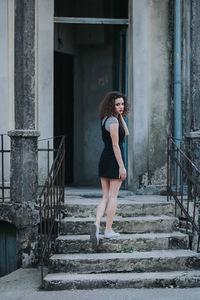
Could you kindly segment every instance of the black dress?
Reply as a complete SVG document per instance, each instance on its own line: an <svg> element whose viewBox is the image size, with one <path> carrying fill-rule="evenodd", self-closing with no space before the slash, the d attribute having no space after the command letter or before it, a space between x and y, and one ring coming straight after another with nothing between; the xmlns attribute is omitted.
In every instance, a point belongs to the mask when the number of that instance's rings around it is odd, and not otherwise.
<svg viewBox="0 0 200 300"><path fill-rule="evenodd" d="M99 177L107 178L112 179L119 179L119 166L115 157L115 156L112 145L112 138L111 140L110 132L106 130L105 125L108 118L107 118L101 126L102 132L102 137L104 144L104 148L100 158L99 165ZM121 151L123 162L124 160L123 145L125 135L125 131L121 123L119 121L119 146Z"/></svg>

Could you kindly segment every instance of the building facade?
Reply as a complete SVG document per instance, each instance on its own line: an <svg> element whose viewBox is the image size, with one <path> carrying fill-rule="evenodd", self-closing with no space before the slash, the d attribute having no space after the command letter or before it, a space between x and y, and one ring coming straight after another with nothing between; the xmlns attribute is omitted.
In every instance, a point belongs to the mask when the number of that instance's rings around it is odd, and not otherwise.
<svg viewBox="0 0 200 300"><path fill-rule="evenodd" d="M167 166L167 135L174 135L175 121L178 117L174 110L174 91L176 82L174 69L177 56L181 62L181 78L180 85L182 109L180 123L182 127L182 135L197 136L200 129L199 97L200 93L199 79L200 67L200 39L198 35L200 8L198 0L122 0L67 0L0 0L0 87L1 91L0 110L0 134L10 133L5 142L8 148L11 140L11 159L6 160L5 176L7 183L11 185L11 199L12 203L9 207L0 204L0 221L15 225L18 264L27 265L36 261L37 247L38 214L34 207L38 176L40 182L46 178L45 161L40 155L38 167L38 140L66 134L66 185L87 186L99 186L98 162L103 146L100 136L100 123L98 117L98 105L109 90L120 90L128 95L130 106L130 112L127 120L130 132L125 148L128 178L124 187L140 194L154 194L166 191ZM174 54L177 33L181 38L181 47L179 52ZM180 19L179 26L175 26L174 16L179 9ZM23 222L17 217L20 209ZM198 164L198 145L195 156ZM25 214L33 217L24 219ZM24 228L27 233L23 236ZM177 3L181 4L178 9Z"/></svg>

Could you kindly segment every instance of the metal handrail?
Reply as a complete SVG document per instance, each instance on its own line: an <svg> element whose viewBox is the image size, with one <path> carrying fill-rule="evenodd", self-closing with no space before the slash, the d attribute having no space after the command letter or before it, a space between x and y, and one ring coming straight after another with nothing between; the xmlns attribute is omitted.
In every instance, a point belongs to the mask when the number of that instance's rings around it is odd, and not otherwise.
<svg viewBox="0 0 200 300"><path fill-rule="evenodd" d="M184 144L182 142L180 147L177 146L174 139L172 137L168 137L167 165L167 200L172 199L172 196L175 201L175 216L179 216L180 224L184 227L182 228L190 237L190 248L195 250L199 253L200 241L200 231L198 211L198 207L200 199L200 171L196 165L192 161L188 154L182 149Z"/></svg>
<svg viewBox="0 0 200 300"><path fill-rule="evenodd" d="M43 269L45 262L48 262L49 257L54 249L55 247L55 241L59 233L59 229L61 218L61 205L64 201L65 165L65 137L63 136L60 143L56 156L54 160L51 168L49 172L48 177L43 187L38 199L40 204L40 256L41 276L41 280L43 284L44 273Z"/></svg>
<svg viewBox="0 0 200 300"><path fill-rule="evenodd" d="M1 176L0 185L0 204L7 203L11 202L10 195L10 177L9 173L10 171L8 168L9 164L8 163L10 160L10 152L11 154L10 145L6 148L5 145L5 140L8 135L6 134L0 134L0 178ZM53 145L51 145L51 140L55 141L58 139L62 140L60 139L64 136L58 135L60 136L48 137L50 138L45 138L38 140L38 157L40 153L42 156L43 154L42 160L38 160L43 164L41 165L42 173L38 172L39 185L38 186L38 192L40 193L41 188L44 186L44 182L48 176L51 165L53 155L58 151L57 147L53 147ZM8 173L7 175L6 177L6 173Z"/></svg>

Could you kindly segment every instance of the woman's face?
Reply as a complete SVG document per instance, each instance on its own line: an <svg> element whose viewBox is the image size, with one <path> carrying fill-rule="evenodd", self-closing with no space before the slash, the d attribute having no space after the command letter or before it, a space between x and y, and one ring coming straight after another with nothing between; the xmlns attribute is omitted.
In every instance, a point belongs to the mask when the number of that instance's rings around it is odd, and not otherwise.
<svg viewBox="0 0 200 300"><path fill-rule="evenodd" d="M116 99L115 100L115 111L117 115L119 115L123 114L124 108L124 99L122 98L118 98Z"/></svg>

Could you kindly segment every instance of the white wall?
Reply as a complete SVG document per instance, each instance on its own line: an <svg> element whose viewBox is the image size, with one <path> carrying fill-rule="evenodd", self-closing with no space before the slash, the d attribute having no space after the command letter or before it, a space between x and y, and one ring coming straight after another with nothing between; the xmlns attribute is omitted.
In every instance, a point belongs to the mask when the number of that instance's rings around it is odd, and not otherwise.
<svg viewBox="0 0 200 300"><path fill-rule="evenodd" d="M14 129L14 0L0 0L0 92L0 134L7 134L8 130ZM10 167L9 154L5 152L4 159L5 181L9 183L9 171ZM4 149L10 149L10 138L4 135ZM0 157L0 167L2 163L1 156ZM1 179L1 171L0 173L0 181ZM1 146L1 140L0 142L0 148Z"/></svg>
<svg viewBox="0 0 200 300"><path fill-rule="evenodd" d="M38 27L37 33L38 37L38 50L37 57L38 61L37 64L38 68L37 70L38 78L37 85L38 89L37 94L38 101L37 105L38 115L38 130L40 131L40 135L39 140L48 138L53 137L53 76L54 42L53 36L54 28L53 18L54 14L54 0L38 0L38 8L37 6L38 13L37 17ZM39 180L46 178L46 172L47 158L46 154L39 153ZM42 142L39 142L39 148L46 147L46 141ZM52 140L51 141L51 147L52 145Z"/></svg>
<svg viewBox="0 0 200 300"><path fill-rule="evenodd" d="M7 15L8 17L7 4L7 0L0 0L0 92L1 90L0 97L0 115L1 113L0 122L0 133L7 133L7 132L9 128L9 112L8 91L8 22Z"/></svg>

